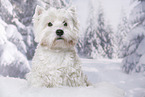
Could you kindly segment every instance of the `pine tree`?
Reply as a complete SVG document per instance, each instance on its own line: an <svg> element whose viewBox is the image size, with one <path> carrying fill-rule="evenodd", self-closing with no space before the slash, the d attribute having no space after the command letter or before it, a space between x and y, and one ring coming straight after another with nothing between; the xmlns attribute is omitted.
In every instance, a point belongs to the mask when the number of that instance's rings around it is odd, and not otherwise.
<svg viewBox="0 0 145 97"><path fill-rule="evenodd" d="M33 29L30 33L29 27L30 28L32 29L32 15L33 17L35 7L36 5L36 1L38 0L1 0L0 5L0 15L2 20L3 20L8 24L13 24L18 29L16 29L13 27L14 28L16 32L13 32L15 33L17 32L21 34L22 37L21 37L23 41L23 48L25 44L25 50L21 50L24 55L26 55L29 60L31 60L34 54L34 50L36 47L36 43L33 41L34 39ZM27 40L28 37L32 39L28 39L31 40L31 45L28 45ZM31 37L28 36L31 35ZM19 48L21 48L20 46ZM11 39L10 40L11 42ZM21 43L22 45L22 42Z"/></svg>
<svg viewBox="0 0 145 97"><path fill-rule="evenodd" d="M125 55L123 53L126 47L126 41L127 35L130 30L130 28L129 21L127 17L124 9L122 9L121 13L121 17L120 22L118 26L118 30L116 34L116 42L118 49L117 51L119 52L116 52L119 58L121 58L126 57L122 55Z"/></svg>
<svg viewBox="0 0 145 97"><path fill-rule="evenodd" d="M106 46L106 51L105 51L107 55L107 58L113 59L111 58L117 58L117 55L115 53L115 48L116 44L115 43L115 38L114 40L115 36L112 26L111 27L111 23L110 25L108 21L106 24L106 32L109 34L107 35L106 36L107 41L106 39L106 44L107 48Z"/></svg>
<svg viewBox="0 0 145 97"><path fill-rule="evenodd" d="M94 8L92 3L92 6L90 8L89 18L88 22L88 26L85 33L84 38L84 55L89 58L113 58L113 38L112 40L113 35L113 31L111 27L111 25L107 24L104 19L103 7L99 6L97 12L99 13L95 14L94 11L95 13Z"/></svg>
<svg viewBox="0 0 145 97"><path fill-rule="evenodd" d="M95 36L96 36L95 29L95 20L94 22L95 18L94 16L95 12L94 14L94 8L92 2L92 0L89 5L90 5L90 10L89 8L90 13L89 11L88 25L84 35L84 46L83 51L84 49L83 53L84 51L84 56L88 58L92 58L96 57L94 53L95 53L96 50L95 49L94 45L96 45L96 43L95 39L96 41Z"/></svg>
<svg viewBox="0 0 145 97"><path fill-rule="evenodd" d="M23 53L24 55L27 51L26 46L23 40L23 38L21 34L19 33L21 32L18 32L17 28L15 28L17 27L11 24L7 26L6 29L7 34L6 34L9 41L10 41L14 44L15 44L19 51Z"/></svg>
<svg viewBox="0 0 145 97"><path fill-rule="evenodd" d="M16 77L23 78L25 77L25 74L29 72L30 68L29 64L26 57L25 56L25 55L18 50L17 46L19 45L23 45L22 36L16 32L14 31L17 29L11 29L11 28L16 26L12 25L8 25L3 21L0 18L0 74L4 76ZM7 33L5 29L9 29L13 30L9 33L10 35L11 36L7 36ZM18 43L16 47L15 43ZM20 46L18 47L23 47L24 46ZM10 41L11 39L12 41L12 42ZM6 30L9 31L11 30ZM18 48L20 49L22 48Z"/></svg>
<svg viewBox="0 0 145 97"><path fill-rule="evenodd" d="M97 41L96 45L94 45L97 50L99 54L105 58L112 58L113 56L113 41L110 39L112 39L112 35L111 35L113 32L110 26L110 25L107 24L104 18L103 7L102 9L101 4L98 9L97 23L99 24L96 25L96 29L97 28L95 32L96 32L96 40L97 38L96 42Z"/></svg>
<svg viewBox="0 0 145 97"><path fill-rule="evenodd" d="M4 27L6 35L5 34L6 39L6 43L2 45L3 49L0 51L1 59L1 64L0 62L1 68L1 74L5 76L10 76L24 78L25 75L29 70L30 69L28 59L31 60L34 54L34 50L36 46L36 43L32 40L34 40L34 37L32 27L32 17L34 13L34 9L36 5L36 1L38 0L1 0L0 3L0 17L5 23ZM14 59L10 61L6 60L5 55L6 53L9 57L7 58ZM9 47L11 49L6 49ZM23 67L25 68L22 68Z"/></svg>
<svg viewBox="0 0 145 97"><path fill-rule="evenodd" d="M76 45L77 52L80 57L84 56L83 55L83 40L82 39L84 38L81 37L80 36Z"/></svg>
<svg viewBox="0 0 145 97"><path fill-rule="evenodd" d="M136 0L138 1L137 5L135 5L131 12L130 17L130 22L132 25L131 29L127 35L128 42L127 40L126 44L127 46L123 53L125 57L123 60L123 67L122 65L123 71L127 72L125 73L138 72L145 71L145 60L144 62L145 56L145 28L144 30L145 26L145 0ZM133 2L135 2L134 0Z"/></svg>
<svg viewBox="0 0 145 97"><path fill-rule="evenodd" d="M42 6L47 9L47 8L52 7L59 8L63 8L69 6L70 0L65 1L67 0L38 0L38 1L40 4Z"/></svg>

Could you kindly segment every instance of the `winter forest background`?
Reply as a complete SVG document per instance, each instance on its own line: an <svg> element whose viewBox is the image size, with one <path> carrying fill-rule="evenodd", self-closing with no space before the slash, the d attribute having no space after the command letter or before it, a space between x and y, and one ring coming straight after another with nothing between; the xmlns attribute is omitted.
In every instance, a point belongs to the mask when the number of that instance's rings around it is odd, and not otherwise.
<svg viewBox="0 0 145 97"><path fill-rule="evenodd" d="M121 0L122 2L126 2L128 5L127 7L121 6L120 10L118 10L119 16L118 20L114 18L116 16L115 12L111 11L106 11L106 5L112 3L107 3L110 1L104 0L100 1L96 0L0 0L0 75L14 77L25 78L25 74L29 72L31 65L31 61L33 57L37 43L34 42L34 38L32 18L36 5L40 5L46 8L48 8L51 6L58 8L66 8L72 5L76 6L78 13L78 17L80 20L80 38L76 47L78 53L81 58L96 59L101 59L105 58L110 59L122 59L122 65L121 67L124 73L132 73L136 72L139 73L145 71L145 0ZM117 23L113 25L114 21L118 21ZM118 0L114 0L116 2L121 2ZM110 17L106 15L113 14ZM113 1L112 4L113 6Z"/></svg>

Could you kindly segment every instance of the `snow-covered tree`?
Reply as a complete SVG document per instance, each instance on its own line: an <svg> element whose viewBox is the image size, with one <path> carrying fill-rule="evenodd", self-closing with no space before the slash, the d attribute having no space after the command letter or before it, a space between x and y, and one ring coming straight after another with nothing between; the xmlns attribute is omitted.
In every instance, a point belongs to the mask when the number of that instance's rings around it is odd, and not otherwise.
<svg viewBox="0 0 145 97"><path fill-rule="evenodd" d="M107 48L106 46L106 51L105 51L107 55L107 58L113 59L111 58L117 58L117 56L115 52L116 48L114 47L116 47L115 40L115 33L114 33L111 23L110 25L108 21L106 24L106 31L108 34L107 36L106 34L107 41L106 39L106 44Z"/></svg>
<svg viewBox="0 0 145 97"><path fill-rule="evenodd" d="M127 47L125 49L123 54L125 55L123 56L127 56L123 59L123 71L125 71L127 73L134 72L138 72L145 71L145 5L144 7L145 3L145 0L133 0L134 3L136 3L136 4L132 10L130 14L130 21L132 25L131 29L127 35L127 37L128 41L126 43ZM135 2L136 1L137 1L139 2Z"/></svg>
<svg viewBox="0 0 145 97"><path fill-rule="evenodd" d="M63 8L69 6L70 0L39 0L37 1L41 4L40 5L46 8L52 7L59 8Z"/></svg>
<svg viewBox="0 0 145 97"><path fill-rule="evenodd" d="M17 45L16 47L15 43L19 43L17 44L22 46L19 47L26 48L24 47L23 46L22 36L18 34L19 33L14 31L16 30L14 25L8 25L3 21L0 18L0 75L14 77L24 78L26 73L28 73L30 69L29 63L28 63L27 59L24 54L17 49L23 50L25 49L17 48ZM9 32L10 36L13 36L11 37L7 36L7 33ZM5 28L6 30L7 28L7 30L8 32L6 32ZM14 30L11 29L14 27ZM12 38L12 42L10 41Z"/></svg>
<svg viewBox="0 0 145 97"><path fill-rule="evenodd" d="M9 41L10 41L14 44L15 44L19 51L23 53L24 54L27 52L25 43L24 43L22 35L19 33L16 27L17 26L15 26L11 24L7 26L6 30L7 34L6 35Z"/></svg>
<svg viewBox="0 0 145 97"><path fill-rule="evenodd" d="M23 54L26 55L29 60L31 60L34 54L34 50L36 46L36 43L32 40L34 40L34 37L33 30L29 30L32 29L32 17L34 13L34 11L35 7L37 3L36 1L38 0L1 0L0 5L0 15L1 19L5 21L8 24L13 24L13 26L10 26L10 27L12 31L9 33L13 33L18 35L18 33L20 37L16 37L18 38L17 39L13 39L16 38L15 36L11 36L14 38L11 38L10 34L9 36L9 40L12 41ZM27 45L30 44L30 40L28 44L27 41L28 43L27 39L28 37L32 39L28 39L31 40L31 45ZM20 45L16 45L19 42ZM28 36L31 35L31 37ZM32 46L33 44L33 48ZM22 41L19 41L20 40ZM33 53L30 53L31 52Z"/></svg>
<svg viewBox="0 0 145 97"><path fill-rule="evenodd" d="M81 37L80 36L76 45L77 53L80 55L78 56L83 56L83 40L82 39L84 38Z"/></svg>
<svg viewBox="0 0 145 97"><path fill-rule="evenodd" d="M25 74L30 71L28 70L30 69L28 59L31 60L34 54L34 50L36 46L36 43L34 42L34 38L32 22L32 15L33 17L35 7L37 3L36 0L1 0L0 3L0 20L6 23L1 24L4 25L5 34L6 40L5 44L1 45L2 46L2 50L0 50L0 62L1 67L0 68L1 70L0 74L4 75L5 76L10 76L24 78Z"/></svg>
<svg viewBox="0 0 145 97"><path fill-rule="evenodd" d="M97 42L95 46L97 50L100 55L106 58L112 58L113 56L113 47L112 34L113 32L110 25L107 23L106 22L104 18L104 14L103 9L101 6L101 4L98 8L97 19L96 23L97 22L96 28L97 28L95 32L96 32L96 34Z"/></svg>
<svg viewBox="0 0 145 97"><path fill-rule="evenodd" d="M95 28L95 24L96 24L94 20L95 20L94 6L93 5L91 1L89 5L90 5L89 12L90 10L87 24L87 28L84 35L84 44L83 48L84 56L88 58L94 58L95 56L94 57L95 53L94 55L93 51L96 51L94 45L96 45L95 42L96 44L96 39L95 35L96 37Z"/></svg>
<svg viewBox="0 0 145 97"><path fill-rule="evenodd" d="M116 34L116 38L117 50L118 48L117 52L116 52L118 57L121 58L126 56L123 56L123 53L126 47L126 42L127 34L130 30L130 26L129 21L126 14L124 9L122 9L121 13L121 17L120 22L118 26L118 29Z"/></svg>
<svg viewBox="0 0 145 97"><path fill-rule="evenodd" d="M88 26L85 33L84 38L84 55L89 58L101 58L99 57L106 58L113 58L113 42L112 37L113 31L110 24L105 21L104 16L103 10L102 6L99 6L97 10L97 14L96 15L95 10L93 4L89 4L92 6L90 6L90 10L88 22Z"/></svg>

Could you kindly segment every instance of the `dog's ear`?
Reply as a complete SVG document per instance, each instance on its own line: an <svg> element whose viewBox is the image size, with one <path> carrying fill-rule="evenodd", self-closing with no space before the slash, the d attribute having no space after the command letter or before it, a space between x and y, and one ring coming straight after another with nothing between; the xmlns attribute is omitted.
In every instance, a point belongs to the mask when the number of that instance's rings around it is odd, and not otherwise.
<svg viewBox="0 0 145 97"><path fill-rule="evenodd" d="M71 13L75 15L76 13L76 8L73 6L69 7L68 9Z"/></svg>
<svg viewBox="0 0 145 97"><path fill-rule="evenodd" d="M35 13L34 16L38 16L42 14L43 12L44 10L45 12L45 9L41 7L38 5L37 5L35 9Z"/></svg>
<svg viewBox="0 0 145 97"><path fill-rule="evenodd" d="M35 36L35 42L39 42L39 36L38 33L39 35L38 26L40 20L40 16L45 10L45 9L41 7L38 5L37 5L35 9L35 13L33 17L34 29L35 34L34 32Z"/></svg>
<svg viewBox="0 0 145 97"><path fill-rule="evenodd" d="M68 8L68 10L70 13L71 14L74 25L76 31L78 32L79 30L79 23L77 19L76 8L77 7L71 6L72 7Z"/></svg>

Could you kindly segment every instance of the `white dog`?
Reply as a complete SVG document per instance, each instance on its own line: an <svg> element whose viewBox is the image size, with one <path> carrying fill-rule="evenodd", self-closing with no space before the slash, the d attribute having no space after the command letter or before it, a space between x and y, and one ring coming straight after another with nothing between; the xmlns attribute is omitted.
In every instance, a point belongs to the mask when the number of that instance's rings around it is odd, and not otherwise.
<svg viewBox="0 0 145 97"><path fill-rule="evenodd" d="M38 87L50 87L71 86L73 87L78 86L87 86L88 84L86 76L83 75L80 64L79 59L74 48L74 47L77 42L79 31L79 25L76 16L75 10L73 7L66 9L60 9L50 8L47 10L44 9L39 6L37 6L35 11L34 18L34 19L35 41L39 43L34 56L32 63L32 68L31 72L27 75L27 79L31 86Z"/></svg>

